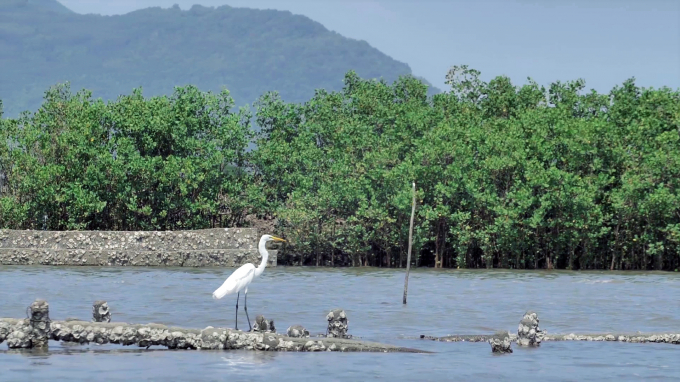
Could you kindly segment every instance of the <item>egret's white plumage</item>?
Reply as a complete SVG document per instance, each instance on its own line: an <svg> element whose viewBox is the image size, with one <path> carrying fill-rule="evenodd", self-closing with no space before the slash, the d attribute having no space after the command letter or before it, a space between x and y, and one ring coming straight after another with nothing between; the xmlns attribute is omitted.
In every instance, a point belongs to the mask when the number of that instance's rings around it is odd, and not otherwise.
<svg viewBox="0 0 680 382"><path fill-rule="evenodd" d="M238 293L243 289L247 297L248 285L252 282L254 278L262 274L266 266L268 258L268 252L266 249L266 243L269 241L278 241L285 242L285 240L280 238L269 235L263 235L260 240L258 247L259 253L261 254L262 258L261 264L257 267L250 263L245 264L232 273L219 288L214 291L212 295L214 299L220 299L227 295ZM238 296L236 308L238 312ZM247 301L246 303L246 316L247 314Z"/></svg>
<svg viewBox="0 0 680 382"><path fill-rule="evenodd" d="M219 288L213 292L213 299L220 299L227 295L236 293L238 292L251 283L254 278L256 267L251 263L247 263L239 268L231 274Z"/></svg>

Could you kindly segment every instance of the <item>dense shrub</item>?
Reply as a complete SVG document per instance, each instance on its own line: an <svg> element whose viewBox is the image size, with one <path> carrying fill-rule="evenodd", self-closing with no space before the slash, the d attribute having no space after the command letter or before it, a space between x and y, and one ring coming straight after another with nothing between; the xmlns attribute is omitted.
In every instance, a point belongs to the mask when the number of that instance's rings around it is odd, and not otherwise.
<svg viewBox="0 0 680 382"><path fill-rule="evenodd" d="M428 98L425 84L409 76L389 84L346 74L343 92L319 91L306 103L286 103L275 93L264 94L255 105L259 134L252 136L249 112L230 113L233 102L227 94L200 93L195 87L177 88L173 96L144 99L139 91L107 104L92 100L85 91L72 96L64 86L48 90L43 106L34 114L26 113L16 119L2 119L1 171L4 177L0 207L0 224L8 228L89 229L169 229L243 225L246 214L277 217L279 232L291 240L281 261L298 264L405 266L412 181L416 181L418 205L415 232L415 264L442 267L563 268L574 269L677 269L680 265L680 93L667 88L643 89L630 80L606 94L584 93L584 81L556 82L545 88L531 81L520 88L503 76L484 83L475 70L455 66L447 76L451 91ZM246 152L252 137L256 149Z"/></svg>

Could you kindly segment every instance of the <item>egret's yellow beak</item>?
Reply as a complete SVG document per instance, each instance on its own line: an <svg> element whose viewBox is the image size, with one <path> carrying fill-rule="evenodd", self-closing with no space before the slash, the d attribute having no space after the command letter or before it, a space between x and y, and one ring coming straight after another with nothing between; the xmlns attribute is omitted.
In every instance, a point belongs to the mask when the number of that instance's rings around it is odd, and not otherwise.
<svg viewBox="0 0 680 382"><path fill-rule="evenodd" d="M284 239L273 236L272 235L272 240L277 241L286 242L286 240L284 240Z"/></svg>

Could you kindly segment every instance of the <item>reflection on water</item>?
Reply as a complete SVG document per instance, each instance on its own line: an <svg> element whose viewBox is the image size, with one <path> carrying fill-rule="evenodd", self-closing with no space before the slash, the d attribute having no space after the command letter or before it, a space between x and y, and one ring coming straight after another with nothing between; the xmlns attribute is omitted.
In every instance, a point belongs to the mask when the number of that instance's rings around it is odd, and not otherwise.
<svg viewBox="0 0 680 382"><path fill-rule="evenodd" d="M641 273L485 270L412 270L408 306L401 305L404 270L365 268L278 268L269 268L250 286L248 302L251 318L260 313L273 320L281 333L290 325L302 324L313 333L325 332L325 316L329 310L340 306L348 312L350 333L366 339L438 352L434 354L273 353L238 351L175 351L159 348L142 349L110 345L70 345L51 342L49 352L4 350L6 345L0 345L0 380L51 379L89 379L95 374L107 380L173 380L178 379L225 380L299 380L310 376L333 380L388 378L403 380L449 380L454 376L469 380L548 380L655 379L680 377L677 359L679 348L665 344L573 343L546 343L539 349L517 349L509 356L493 357L488 344L450 343L410 340L420 334L433 335L487 333L500 329L515 331L522 314L529 309L539 312L541 327L552 333L617 331L680 332L680 273ZM36 297L48 300L52 319L75 317L90 320L92 301L107 299L114 321L142 323L153 322L188 327L233 326L235 296L213 301L211 294L233 269L164 268L0 267L0 317L19 317ZM246 325L243 310L239 315L241 325Z"/></svg>

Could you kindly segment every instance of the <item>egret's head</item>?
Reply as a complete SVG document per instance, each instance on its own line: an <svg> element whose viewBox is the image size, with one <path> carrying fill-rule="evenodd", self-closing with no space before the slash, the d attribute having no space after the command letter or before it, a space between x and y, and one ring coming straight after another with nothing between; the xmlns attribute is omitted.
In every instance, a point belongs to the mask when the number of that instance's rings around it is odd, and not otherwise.
<svg viewBox="0 0 680 382"><path fill-rule="evenodd" d="M272 241L285 242L287 241L281 238L270 235L263 235L262 238L263 239L266 241Z"/></svg>

